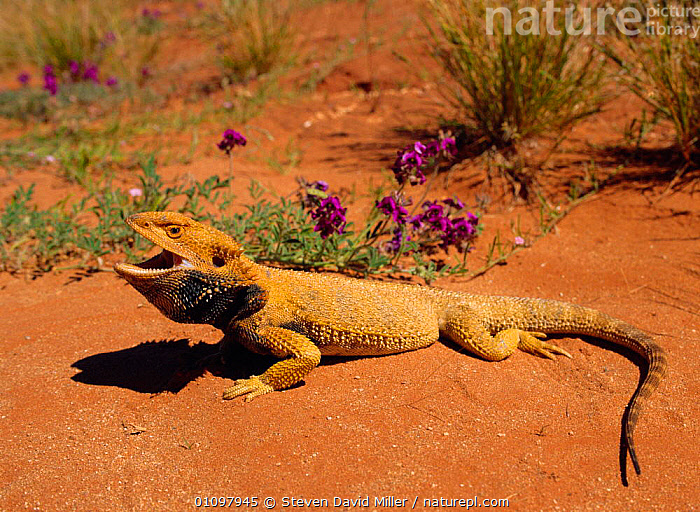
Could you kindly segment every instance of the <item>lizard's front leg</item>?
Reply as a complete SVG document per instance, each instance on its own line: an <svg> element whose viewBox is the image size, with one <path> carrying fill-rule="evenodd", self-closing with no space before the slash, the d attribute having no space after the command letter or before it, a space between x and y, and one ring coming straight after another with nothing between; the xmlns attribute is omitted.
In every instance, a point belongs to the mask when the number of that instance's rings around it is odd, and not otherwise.
<svg viewBox="0 0 700 512"><path fill-rule="evenodd" d="M320 349L307 337L294 331L278 327L261 327L257 331L252 339L244 333L242 341L245 346L257 352L268 353L284 359L276 363L261 375L235 381L233 386L225 389L223 393L223 399L231 399L245 395L245 400L249 401L258 396L274 391L288 388L299 382L314 368L319 364L321 357Z"/></svg>

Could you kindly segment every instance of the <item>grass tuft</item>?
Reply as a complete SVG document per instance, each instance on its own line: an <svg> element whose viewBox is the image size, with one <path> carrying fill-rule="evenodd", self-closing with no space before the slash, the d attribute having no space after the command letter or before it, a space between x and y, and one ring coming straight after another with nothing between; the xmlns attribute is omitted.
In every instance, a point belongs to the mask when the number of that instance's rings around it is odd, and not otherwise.
<svg viewBox="0 0 700 512"><path fill-rule="evenodd" d="M518 9L531 4L522 0L506 0L497 6L509 8L512 14L511 25L507 24L501 14L494 14L492 36L487 31L487 7L493 5L486 0L428 0L438 29L432 27L433 20L427 20L436 57L453 80L453 84L446 84L442 90L448 100L458 109L466 124L474 124L491 143L499 147L511 145L522 139L544 133L560 133L581 119L598 111L604 99L600 88L604 75L604 61L584 37L569 35L564 28L564 16L555 17L554 26L561 31L561 35L547 34L544 16L540 17L539 34L519 34L515 27L519 18ZM564 1L555 0L556 7L565 7Z"/></svg>
<svg viewBox="0 0 700 512"><path fill-rule="evenodd" d="M290 9L284 1L272 0L222 0L219 9L212 14L212 21L215 28L218 56L217 61L225 76L235 82L244 82L268 73L281 66L290 62L292 58L293 33L289 25Z"/></svg>
<svg viewBox="0 0 700 512"><path fill-rule="evenodd" d="M636 28L640 33L634 37L620 35L616 41L609 41L604 49L608 57L620 68L622 81L637 95L663 117L672 121L678 146L685 160L689 162L700 153L700 37L692 37L700 28L700 18L691 15L683 18L670 16L669 6L692 8L698 4L687 0L678 2L658 1L635 2L635 6L642 12L642 19ZM685 34L673 33L679 26L686 30Z"/></svg>

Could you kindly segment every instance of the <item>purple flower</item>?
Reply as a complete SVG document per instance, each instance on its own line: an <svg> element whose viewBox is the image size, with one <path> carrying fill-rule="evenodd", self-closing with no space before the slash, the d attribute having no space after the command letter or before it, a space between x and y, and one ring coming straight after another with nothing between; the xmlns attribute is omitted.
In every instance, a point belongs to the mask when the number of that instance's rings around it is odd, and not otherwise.
<svg viewBox="0 0 700 512"><path fill-rule="evenodd" d="M519 236L516 236L514 239L514 245L518 246L522 246L525 245L525 242L523 238Z"/></svg>
<svg viewBox="0 0 700 512"><path fill-rule="evenodd" d="M402 184L408 181L413 185L419 184L423 184L426 180L421 168L423 164L423 159L419 153L412 149L407 149L398 152L396 160L392 168L398 183Z"/></svg>
<svg viewBox="0 0 700 512"><path fill-rule="evenodd" d="M422 207L424 212L413 217L408 222L415 231L423 229L434 232L440 239L440 246L443 250L447 250L453 244L461 253L469 247L469 242L476 236L479 217L468 211L466 217L450 218L450 210L455 209L459 211L466 206L457 198L443 200L441 205L438 201L426 201Z"/></svg>
<svg viewBox="0 0 700 512"><path fill-rule="evenodd" d="M317 221L314 231L319 232L322 239L328 238L331 234L335 233L342 234L347 221L345 216L347 209L342 207L339 198L335 196L331 196L321 200L320 205L315 210L311 211L311 217Z"/></svg>
<svg viewBox="0 0 700 512"><path fill-rule="evenodd" d="M477 234L476 226L479 220L477 216L469 212L466 218L462 217L451 220L447 228L441 236L441 246L445 251L451 245L455 246L459 252L463 252L468 247L469 243Z"/></svg>
<svg viewBox="0 0 700 512"><path fill-rule="evenodd" d="M404 153L401 157L401 161L402 165L412 167L420 167L423 163L423 159L422 161L421 155L418 151L412 150L413 151L408 151Z"/></svg>
<svg viewBox="0 0 700 512"><path fill-rule="evenodd" d="M474 225L467 219L463 217L456 218L458 219L453 219L452 224L453 232L457 234L461 238L470 237L475 234L476 230Z"/></svg>
<svg viewBox="0 0 700 512"><path fill-rule="evenodd" d="M138 188L132 188L128 190L130 196L135 198L143 195L143 193L142 189Z"/></svg>
<svg viewBox="0 0 700 512"><path fill-rule="evenodd" d="M424 226L423 220L423 216L422 214L418 214L408 219L408 222L414 230L419 230L423 228Z"/></svg>
<svg viewBox="0 0 700 512"><path fill-rule="evenodd" d="M81 67L79 63L77 61L71 60L69 63L69 71L71 75L71 78L75 81L79 80L80 76Z"/></svg>
<svg viewBox="0 0 700 512"><path fill-rule="evenodd" d="M471 212L467 213L466 217L450 218L443 205L436 201L426 201L423 205L424 212L411 218L408 222L414 230L427 229L436 233L441 240L440 247L446 251L450 245L456 246L461 253L469 246L469 242L476 236L479 218ZM448 206L460 209L464 207L463 203L457 199L450 199L441 201Z"/></svg>
<svg viewBox="0 0 700 512"><path fill-rule="evenodd" d="M317 180L309 184L309 186L324 192L328 190L329 186L327 182L321 180Z"/></svg>
<svg viewBox="0 0 700 512"><path fill-rule="evenodd" d="M443 200L443 203L458 210L462 210L465 206L463 202L456 198L455 199L449 198L445 200Z"/></svg>
<svg viewBox="0 0 700 512"><path fill-rule="evenodd" d="M19 81L22 86L27 86L29 83L31 78L29 74L26 72L22 72L17 76L17 80Z"/></svg>
<svg viewBox="0 0 700 512"><path fill-rule="evenodd" d="M437 158L440 156L450 159L456 155L456 146L454 137L443 137L445 138L431 140L425 144L420 141L415 142L398 151L397 156L392 168L398 183L402 185L407 181L412 185L423 184L426 180L424 170L437 167Z"/></svg>
<svg viewBox="0 0 700 512"><path fill-rule="evenodd" d="M231 129L227 129L223 134L223 139L217 146L220 150L225 151L227 155L230 154L231 150L236 146L246 146L247 140L243 135L236 131Z"/></svg>
<svg viewBox="0 0 700 512"><path fill-rule="evenodd" d="M412 150L420 155L422 155L426 148L426 146L419 141L415 142Z"/></svg>
<svg viewBox="0 0 700 512"><path fill-rule="evenodd" d="M423 184L426 180L421 167L425 164L424 153L427 147L418 141L413 144L406 147L402 150L397 152L397 157L392 168L399 185L409 181L412 185Z"/></svg>
<svg viewBox="0 0 700 512"><path fill-rule="evenodd" d="M457 153L455 139L452 137L444 137L440 142L440 150L444 152L446 156L450 157L454 157Z"/></svg>
<svg viewBox="0 0 700 512"><path fill-rule="evenodd" d="M161 16L161 11L156 9L152 11L148 8L144 8L141 13L143 17L148 19L151 20L155 20Z"/></svg>
<svg viewBox="0 0 700 512"><path fill-rule="evenodd" d="M110 87L115 87L117 84L118 86L118 80L116 77L112 76L108 78L106 82L106 85Z"/></svg>
<svg viewBox="0 0 700 512"><path fill-rule="evenodd" d="M403 244L411 239L411 237L407 235L404 235L401 228L397 227L393 232L393 236L392 239L386 242L383 247L387 252L396 253L400 250Z"/></svg>
<svg viewBox="0 0 700 512"><path fill-rule="evenodd" d="M307 182L303 177L298 177L296 180L299 185L299 189L297 195L304 208L314 208L320 206L321 200L327 197L326 191L328 190L329 186L327 182L320 180L311 182Z"/></svg>
<svg viewBox="0 0 700 512"><path fill-rule="evenodd" d="M150 68L146 66L145 66L141 68L141 74L143 78L147 78L151 76L152 74Z"/></svg>
<svg viewBox="0 0 700 512"><path fill-rule="evenodd" d="M425 149L423 151L423 156L426 158L433 158L437 156L440 150L440 143L436 140L431 140L425 145Z"/></svg>
<svg viewBox="0 0 700 512"><path fill-rule="evenodd" d="M432 229L437 231L446 232L450 224L450 221L448 217L444 212L444 207L436 201L431 202L427 201L423 204L424 214L423 212L421 220Z"/></svg>
<svg viewBox="0 0 700 512"><path fill-rule="evenodd" d="M394 197L390 195L385 197L376 203L376 207L386 215L391 217L393 221L398 224L402 224L406 222L406 216L408 215L408 211L404 207L402 203L404 201L399 201Z"/></svg>
<svg viewBox="0 0 700 512"><path fill-rule="evenodd" d="M84 71L82 77L85 80L91 80L96 83L100 83L98 76L99 72L97 65L87 61L83 64L84 66Z"/></svg>
<svg viewBox="0 0 700 512"><path fill-rule="evenodd" d="M44 68L44 88L54 97L57 93L58 87L56 78L54 74L53 67L50 65L46 65Z"/></svg>

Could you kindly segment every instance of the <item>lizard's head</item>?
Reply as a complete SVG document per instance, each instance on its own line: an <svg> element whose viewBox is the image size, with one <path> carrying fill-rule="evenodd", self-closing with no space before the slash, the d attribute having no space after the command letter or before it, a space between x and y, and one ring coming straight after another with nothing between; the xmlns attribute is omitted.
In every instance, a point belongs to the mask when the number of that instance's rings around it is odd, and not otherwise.
<svg viewBox="0 0 700 512"><path fill-rule="evenodd" d="M144 212L129 217L124 221L137 232L161 248L162 252L144 262L137 264L119 263L115 265L115 271L122 276L165 315L178 322L214 324L223 320L221 316L237 298L238 292L255 281L252 262L243 256L240 245L229 236L211 227L174 212Z"/></svg>

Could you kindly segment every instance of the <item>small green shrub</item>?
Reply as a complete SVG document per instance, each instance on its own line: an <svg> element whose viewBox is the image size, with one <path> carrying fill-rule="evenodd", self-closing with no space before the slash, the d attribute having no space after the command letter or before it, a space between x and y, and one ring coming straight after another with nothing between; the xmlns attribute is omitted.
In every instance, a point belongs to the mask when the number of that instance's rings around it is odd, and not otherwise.
<svg viewBox="0 0 700 512"><path fill-rule="evenodd" d="M0 117L15 119L26 122L32 119L46 119L49 113L48 100L50 95L47 91L28 87L24 87L19 89L0 91Z"/></svg>
<svg viewBox="0 0 700 512"><path fill-rule="evenodd" d="M548 35L545 26L545 16L540 17L539 33L519 34L516 27L520 7L541 4L518 0L505 0L495 5L487 0L429 0L433 17L425 21L430 31L434 53L454 82L442 85L442 91L463 117L465 124L474 124L496 147L508 146L521 139L544 133L559 134L577 121L598 111L604 98L600 88L604 75L604 62L584 37L571 35L564 29L565 16L554 17L553 23L562 35ZM512 22L509 27L500 14L494 14L492 35L487 32L487 6L508 8L512 14ZM553 0L555 6L565 8L565 1Z"/></svg>
<svg viewBox="0 0 700 512"><path fill-rule="evenodd" d="M213 13L211 23L217 46L217 61L224 74L235 82L242 82L270 72L276 68L290 62L292 55L293 34L289 22L290 10L286 2L277 0L221 0L220 8Z"/></svg>
<svg viewBox="0 0 700 512"><path fill-rule="evenodd" d="M80 79L108 81L112 76L122 81L139 81L145 67L154 59L159 43L158 36L150 31L144 31L139 20L147 17L133 9L134 2L127 0L116 0L109 2L95 2L88 0L4 0L2 6L3 14L0 18L0 69L10 66L31 66L39 73L47 66L51 66L59 83ZM80 65L79 69L71 69L71 62ZM42 81L40 77L34 83Z"/></svg>
<svg viewBox="0 0 700 512"><path fill-rule="evenodd" d="M166 186L156 171L155 159L151 157L144 162L139 176L140 186L126 191L107 184L98 190L90 192L78 201L68 206L64 200L46 210L30 205L35 185L25 188L20 186L0 212L0 270L15 271L23 269L50 270L63 261L70 258L82 258L84 262L112 253L126 253L131 259L135 259L135 253L141 253L150 247L150 243L138 236L123 222L123 218L137 212L172 208L171 203L177 200L180 205L176 210L196 217L202 217L205 204L215 204L223 208L228 207L228 199L224 198L220 190L228 186L228 180L221 180L215 176L194 184Z"/></svg>
<svg viewBox="0 0 700 512"><path fill-rule="evenodd" d="M663 117L673 121L677 143L684 158L689 162L700 150L700 37L694 36L700 28L700 17L690 15L686 17L671 16L671 4L677 9L697 7L697 2L639 1L633 5L642 12L642 19L638 26L628 28L640 30L634 38L620 34L617 39L611 38L604 47L606 53L622 72L622 81L637 95ZM680 27L687 33L673 33Z"/></svg>
<svg viewBox="0 0 700 512"><path fill-rule="evenodd" d="M0 116L5 118L14 119L27 123L32 121L61 122L70 118L74 124L84 120L92 121L100 118L109 113L113 113L131 92L132 87L110 86L89 81L57 83L54 95L39 84L0 92Z"/></svg>
<svg viewBox="0 0 700 512"><path fill-rule="evenodd" d="M67 122L51 128L39 127L17 138L6 141L0 141L0 164L11 173L20 168L31 168L42 165L51 164L58 170L60 175L72 182L80 184L88 188L94 183L101 183L107 175L115 171L118 165L124 165L125 160L137 163L136 150L130 151L124 154L121 141L131 136L131 132L116 119L100 127L81 126L76 122Z"/></svg>

